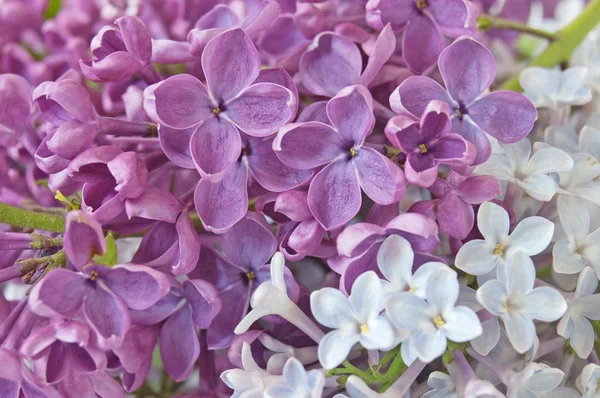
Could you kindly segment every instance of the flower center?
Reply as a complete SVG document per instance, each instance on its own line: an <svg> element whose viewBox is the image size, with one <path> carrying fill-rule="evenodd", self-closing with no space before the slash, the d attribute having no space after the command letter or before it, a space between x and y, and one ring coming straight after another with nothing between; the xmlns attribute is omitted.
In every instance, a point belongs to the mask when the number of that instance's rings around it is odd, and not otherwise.
<svg viewBox="0 0 600 398"><path fill-rule="evenodd" d="M212 110L213 114L218 115L221 111L222 110L218 107L216 107Z"/></svg>
<svg viewBox="0 0 600 398"><path fill-rule="evenodd" d="M497 244L493 252L494 254L502 256L504 255L504 251L505 247L501 244Z"/></svg>
<svg viewBox="0 0 600 398"><path fill-rule="evenodd" d="M507 300L503 303L503 306L507 311L511 311L512 309L512 303L508 300Z"/></svg>
<svg viewBox="0 0 600 398"><path fill-rule="evenodd" d="M428 152L428 150L425 144L420 144L419 147L422 155L423 154L424 154Z"/></svg>
<svg viewBox="0 0 600 398"><path fill-rule="evenodd" d="M95 280L98 276L98 275L97 271L92 271L90 275L90 279L91 281L95 281Z"/></svg>
<svg viewBox="0 0 600 398"><path fill-rule="evenodd" d="M417 3L417 7L420 11L421 10L428 7L429 5L429 3L425 0L418 0Z"/></svg>
<svg viewBox="0 0 600 398"><path fill-rule="evenodd" d="M351 156L352 157L356 156L358 153L358 152L355 148L351 148L349 151Z"/></svg>
<svg viewBox="0 0 600 398"><path fill-rule="evenodd" d="M252 280L256 278L256 277L255 273L251 270L249 271L245 274L248 279L248 280Z"/></svg>
<svg viewBox="0 0 600 398"><path fill-rule="evenodd" d="M368 333L369 331L369 326L367 324L363 324L361 325L360 326L360 333L363 334L363 335Z"/></svg>
<svg viewBox="0 0 600 398"><path fill-rule="evenodd" d="M446 323L442 317L443 316L438 316L432 319L434 324L438 329L442 327L442 326L446 324Z"/></svg>

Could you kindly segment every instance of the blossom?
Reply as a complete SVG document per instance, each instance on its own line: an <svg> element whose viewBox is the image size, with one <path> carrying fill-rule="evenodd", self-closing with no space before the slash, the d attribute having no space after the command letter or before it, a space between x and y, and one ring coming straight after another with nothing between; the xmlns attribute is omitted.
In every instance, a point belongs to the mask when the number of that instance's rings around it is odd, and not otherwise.
<svg viewBox="0 0 600 398"><path fill-rule="evenodd" d="M207 82L206 87L199 79L187 74L173 76L144 90L144 107L149 116L159 123L175 129L184 129L195 128L190 141L190 153L198 170L203 177L215 182L221 179L226 171L237 161L242 150L242 141L238 129L252 136L263 137L273 134L294 116L296 98L287 88L273 83L253 83L260 73L260 60L257 50L242 29L234 29L225 32L211 40L203 51L202 60L203 69Z"/></svg>
<svg viewBox="0 0 600 398"><path fill-rule="evenodd" d="M524 90L524 94L531 100L536 107L541 108L548 108L557 110L561 107L575 105L582 105L591 101L592 97L591 87L586 87L587 79L588 69L584 67L572 67L562 71L556 68L552 68L531 67L523 70L519 76L519 81Z"/></svg>
<svg viewBox="0 0 600 398"><path fill-rule="evenodd" d="M75 266L80 269L90 261L95 254L102 255L106 252L106 243L103 234L101 225L90 215L82 211L72 211L67 216L64 243L65 250L68 257Z"/></svg>
<svg viewBox="0 0 600 398"><path fill-rule="evenodd" d="M560 369L556 369L542 363L531 362L520 372L515 375L508 386L508 397L518 397L522 395L533 397L543 397L550 392L557 392L556 396L567 397L576 397L579 395L572 390L567 388L558 387L565 375Z"/></svg>
<svg viewBox="0 0 600 398"><path fill-rule="evenodd" d="M331 369L341 364L348 355L353 345L359 342L365 349L389 349L394 339L393 329L387 318L380 314L384 308L385 302L381 282L374 272L368 271L357 278L353 286L349 297L344 296L339 290L331 288L324 288L311 293L311 308L313 315L318 322L334 330L325 335L319 344L319 360L326 369Z"/></svg>
<svg viewBox="0 0 600 398"><path fill-rule="evenodd" d="M376 203L389 204L396 202L405 192L406 186L402 170L376 150L365 145L365 139L372 129L375 122L372 109L372 99L370 93L362 86L357 85L344 88L327 103L327 115L333 127L319 122L311 122L291 124L280 130L273 146L279 159L285 164L293 168L307 170L326 165L312 180L308 193L308 204L311 211L325 229L329 230L343 226L358 212L362 202L361 189Z"/></svg>
<svg viewBox="0 0 600 398"><path fill-rule="evenodd" d="M439 57L438 64L445 83L446 90L431 78L420 76L409 77L390 95L390 104L393 111L399 114L407 112L421 118L431 100L439 100L447 103L452 112L452 133L460 135L475 146L478 152L473 164L481 164L489 158L492 148L484 132L504 143L513 143L522 139L530 132L537 117L535 108L528 99L521 94L510 91L496 91L485 95L494 78L496 66L493 56L482 44L468 37L464 37L457 40L443 51Z"/></svg>
<svg viewBox="0 0 600 398"><path fill-rule="evenodd" d="M477 300L490 312L503 320L509 340L517 352L524 353L532 347L536 333L533 319L545 322L552 322L560 318L567 309L567 303L561 294L551 287L545 286L534 288L535 278L535 267L530 258L522 251L518 251L508 259L503 273L499 273L499 279L489 280L482 285L477 291Z"/></svg>
<svg viewBox="0 0 600 398"><path fill-rule="evenodd" d="M18 143L23 131L32 128L28 126L32 106L31 88L25 79L19 75L5 73L0 76L0 101L5 104L11 104L11 106L3 108L0 112L0 145L4 147L9 147Z"/></svg>
<svg viewBox="0 0 600 398"><path fill-rule="evenodd" d="M288 398L303 397L318 398L322 396L325 380L323 374L318 370L312 370L307 372L299 361L295 358L291 357L287 361L283 369L283 375L286 385L271 385L265 391L265 397L270 398Z"/></svg>
<svg viewBox="0 0 600 398"><path fill-rule="evenodd" d="M590 363L585 366L582 371L581 376L581 382L583 386L584 390L583 398L591 398L595 397L598 393L599 387L600 371L600 367L596 364Z"/></svg>
<svg viewBox="0 0 600 398"><path fill-rule="evenodd" d="M386 311L393 323L400 327L413 331L409 343L421 361L427 363L442 355L446 348L448 339L455 342L466 342L482 334L481 324L475 313L469 307L455 305L458 298L459 286L456 273L448 268L442 268L429 277L426 287L426 301L414 294L407 292L398 293L390 298L386 304Z"/></svg>

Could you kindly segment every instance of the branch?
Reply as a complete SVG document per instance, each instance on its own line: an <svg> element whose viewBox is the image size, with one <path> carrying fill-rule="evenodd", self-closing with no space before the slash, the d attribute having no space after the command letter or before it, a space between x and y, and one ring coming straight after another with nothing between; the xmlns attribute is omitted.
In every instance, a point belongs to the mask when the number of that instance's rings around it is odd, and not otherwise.
<svg viewBox="0 0 600 398"><path fill-rule="evenodd" d="M490 29L500 29L511 30L535 36L554 41L558 39L558 35L554 33L534 28L522 23L488 15L481 15L477 21L477 28L484 32Z"/></svg>
<svg viewBox="0 0 600 398"><path fill-rule="evenodd" d="M64 233L65 229L65 221L64 217L57 216L52 214L29 211L3 203L0 203L0 223L11 225L17 227L30 229L50 231L51 232Z"/></svg>

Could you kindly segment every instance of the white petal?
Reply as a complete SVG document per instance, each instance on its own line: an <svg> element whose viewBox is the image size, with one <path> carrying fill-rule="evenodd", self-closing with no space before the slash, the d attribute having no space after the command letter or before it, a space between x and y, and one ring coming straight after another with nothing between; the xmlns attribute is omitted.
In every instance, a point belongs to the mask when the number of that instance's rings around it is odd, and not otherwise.
<svg viewBox="0 0 600 398"><path fill-rule="evenodd" d="M501 239L508 235L509 229L509 216L506 210L497 204L490 202L484 202L479 208L477 216L478 229L487 241L494 244L498 243Z"/></svg>
<svg viewBox="0 0 600 398"><path fill-rule="evenodd" d="M476 296L480 304L493 314L498 316L504 313L505 309L504 305L508 297L508 293L504 284L497 280L491 280L484 283L477 291Z"/></svg>
<svg viewBox="0 0 600 398"><path fill-rule="evenodd" d="M553 268L557 273L570 274L575 274L580 272L586 265L587 261L581 254L575 253L575 246L567 240L561 240L555 244L552 251L553 257Z"/></svg>
<svg viewBox="0 0 600 398"><path fill-rule="evenodd" d="M508 158L515 169L522 165L526 164L530 157L531 151L531 145L530 141L526 138L525 138L515 143L509 144L500 144L503 151L506 157Z"/></svg>
<svg viewBox="0 0 600 398"><path fill-rule="evenodd" d="M517 251L510 257L505 265L506 269L506 278L508 294L512 298L517 298L532 290L534 285L536 276L535 271L535 267L531 258L521 251Z"/></svg>
<svg viewBox="0 0 600 398"><path fill-rule="evenodd" d="M243 342L242 346L241 355L241 359L243 368L247 371L259 374L264 373L264 370L259 367L257 363L256 363L252 354L251 347L248 342Z"/></svg>
<svg viewBox="0 0 600 398"><path fill-rule="evenodd" d="M455 264L457 268L469 274L476 275L483 275L493 270L496 266L498 259L498 255L494 254L495 244L484 240L471 240L462 246L459 250L456 257Z"/></svg>
<svg viewBox="0 0 600 398"><path fill-rule="evenodd" d="M344 326L355 322L353 314L354 312L346 296L338 290L333 288L324 288L313 292L310 296L311 311L316 320L323 325L332 328L340 328Z"/></svg>
<svg viewBox="0 0 600 398"><path fill-rule="evenodd" d="M319 344L318 351L319 360L322 366L326 369L332 369L336 367L344 361L348 355L353 345L357 343L359 338L357 333L350 333L344 330L335 330L325 335Z"/></svg>
<svg viewBox="0 0 600 398"><path fill-rule="evenodd" d="M443 312L451 310L454 306L458 297L459 291L459 285L456 272L448 267L446 267L439 270L429 278L426 288L426 298L429 305L438 311Z"/></svg>
<svg viewBox="0 0 600 398"><path fill-rule="evenodd" d="M535 216L524 219L520 222L509 237L508 248L509 250L521 250L529 256L535 255L541 252L547 247L551 240L554 232L554 224L550 221L542 217Z"/></svg>
<svg viewBox="0 0 600 398"><path fill-rule="evenodd" d="M454 390L454 385L449 375L445 373L437 371L433 371L429 376L427 381L427 385L432 388L437 390L450 389Z"/></svg>
<svg viewBox="0 0 600 398"><path fill-rule="evenodd" d="M530 196L537 200L546 202L550 201L556 192L558 187L557 183L554 179L547 175L540 174L528 177L523 180L517 180L516 184L524 190Z"/></svg>
<svg viewBox="0 0 600 398"><path fill-rule="evenodd" d="M591 268L587 267L580 273L578 280L575 296L578 297L585 297L593 294L598 286L598 280L594 272Z"/></svg>
<svg viewBox="0 0 600 398"><path fill-rule="evenodd" d="M411 337L401 345L401 353L402 359L405 364L409 366L417 359L418 354L415 349L414 346L412 335L411 336Z"/></svg>
<svg viewBox="0 0 600 398"><path fill-rule="evenodd" d="M426 311L428 307L427 303L422 299L411 293L406 292L402 292L395 295L388 300L386 304L386 311L391 321L399 327L404 329L413 330L417 329L422 321L429 321Z"/></svg>
<svg viewBox="0 0 600 398"><path fill-rule="evenodd" d="M286 286L284 278L285 260L284 255L280 252L276 252L273 256L271 260L270 267L271 283L279 290L286 292Z"/></svg>
<svg viewBox="0 0 600 398"><path fill-rule="evenodd" d="M477 166L474 171L474 174L479 175L490 175L494 176L500 180L512 180L514 177L514 168L510 161L505 155L493 153L490 157L486 162L482 164Z"/></svg>
<svg viewBox="0 0 600 398"><path fill-rule="evenodd" d="M528 317L523 315L506 313L502 318L504 322L507 334L507 336L513 347L517 352L523 354L529 350L533 345L536 332L533 321Z"/></svg>
<svg viewBox="0 0 600 398"><path fill-rule="evenodd" d="M572 105L584 105L592 100L592 93L590 87L585 87L588 73L588 69L585 67L572 67L563 71L561 77L558 98L564 103Z"/></svg>
<svg viewBox="0 0 600 398"><path fill-rule="evenodd" d="M482 323L482 334L471 341L471 344L473 347L480 355L487 356L493 348L497 345L500 338L500 329L497 318L493 318L487 320Z"/></svg>
<svg viewBox="0 0 600 398"><path fill-rule="evenodd" d="M545 143L563 150L568 153L574 153L579 151L579 137L575 131L569 126L564 125L560 126L549 126L544 132L544 141Z"/></svg>
<svg viewBox="0 0 600 398"><path fill-rule="evenodd" d="M484 380L477 380L476 378L472 378L467 384L465 391L465 398L504 398L505 396L496 389L493 384L488 381Z"/></svg>
<svg viewBox="0 0 600 398"><path fill-rule="evenodd" d="M365 334L361 334L359 342L365 349L390 349L394 341L394 330L388 318L384 316L379 316L379 317L371 320L368 324L369 331Z"/></svg>
<svg viewBox="0 0 600 398"><path fill-rule="evenodd" d="M441 329L436 329L432 324L432 328L420 329L413 334L413 344L420 360L426 363L430 362L442 355L447 347L447 342L445 334Z"/></svg>
<svg viewBox="0 0 600 398"><path fill-rule="evenodd" d="M581 376L581 382L585 388L588 384L588 383L592 384L596 384L598 379L600 376L600 366L595 364L591 363L585 366L582 371Z"/></svg>
<svg viewBox="0 0 600 398"><path fill-rule="evenodd" d="M600 182L596 181L589 181L569 188L569 192L579 197L586 199L595 204L600 206Z"/></svg>
<svg viewBox="0 0 600 398"><path fill-rule="evenodd" d="M564 376L564 372L559 369L547 367L545 367L534 372L532 376L529 378L525 384L525 388L533 392L545 392L550 391L557 387L561 382Z"/></svg>
<svg viewBox="0 0 600 398"><path fill-rule="evenodd" d="M352 305L360 322L366 322L371 318L378 315L383 309L385 304L384 300L383 289L380 279L374 271L367 271L358 277L352 286L352 290L349 299L350 304Z"/></svg>
<svg viewBox="0 0 600 398"><path fill-rule="evenodd" d="M544 398L581 398L580 394L575 390L570 388L564 387L560 387L556 388L551 391L546 392L541 395L540 396Z"/></svg>
<svg viewBox="0 0 600 398"><path fill-rule="evenodd" d="M459 306L450 311L444 312L443 317L446 323L442 327L446 334L447 338L455 342L465 342L474 339L482 334L482 326L476 314L469 308L463 306Z"/></svg>
<svg viewBox="0 0 600 398"><path fill-rule="evenodd" d="M591 354L594 343L594 337L595 337L593 328L590 322L582 315L576 315L572 317L573 325L573 333L570 339L570 345L575 351L580 358L585 359Z"/></svg>
<svg viewBox="0 0 600 398"><path fill-rule="evenodd" d="M370 389L366 383L360 378L351 374L346 383L346 389L351 398L375 398L381 395Z"/></svg>
<svg viewBox="0 0 600 398"><path fill-rule="evenodd" d="M580 147L583 151L588 153L597 158L600 158L600 130L587 125L581 130L579 139L580 143Z"/></svg>
<svg viewBox="0 0 600 398"><path fill-rule="evenodd" d="M448 265L438 262L429 262L420 266L415 272L410 283L410 288L411 292L419 297L424 298L426 297L426 287L430 277L438 271L443 268L448 268Z"/></svg>
<svg viewBox="0 0 600 398"><path fill-rule="evenodd" d="M548 148L544 148L539 150L533 154L527 163L522 169L523 172L529 176L541 174L546 174L556 172L566 172L571 170L573 166L573 161L569 154L557 148L550 147Z"/></svg>
<svg viewBox="0 0 600 398"><path fill-rule="evenodd" d="M594 320L600 320L600 294L596 294L578 298L573 305L576 310L587 318Z"/></svg>
<svg viewBox="0 0 600 398"><path fill-rule="evenodd" d="M565 312L567 308L567 304L562 294L552 287L546 286L542 286L534 289L525 295L523 299L523 303L520 309L522 313L532 318L546 322L552 322L559 319Z"/></svg>
<svg viewBox="0 0 600 398"><path fill-rule="evenodd" d="M306 386L308 382L308 378L305 370L302 364L294 357L290 357L287 361L283 369L283 375L286 382L288 386L294 390L299 389Z"/></svg>
<svg viewBox="0 0 600 398"><path fill-rule="evenodd" d="M230 388L234 390L239 390L243 391L248 390L262 386L262 381L260 377L253 373L240 369L231 369L223 372L220 376L224 383Z"/></svg>
<svg viewBox="0 0 600 398"><path fill-rule="evenodd" d="M382 243L377 255L377 263L380 270L387 280L391 282L395 287L398 286L398 290L402 290L407 285L411 278L414 254L410 244L406 239L398 235L391 235Z"/></svg>

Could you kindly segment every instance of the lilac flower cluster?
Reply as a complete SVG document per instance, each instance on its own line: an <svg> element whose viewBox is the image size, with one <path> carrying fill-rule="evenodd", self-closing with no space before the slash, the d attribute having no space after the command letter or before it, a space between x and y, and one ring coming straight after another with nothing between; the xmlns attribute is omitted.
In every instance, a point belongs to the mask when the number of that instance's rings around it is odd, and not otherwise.
<svg viewBox="0 0 600 398"><path fill-rule="evenodd" d="M600 44L600 0L0 0L0 398L237 397L241 398L490 397L600 397Z"/></svg>

